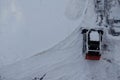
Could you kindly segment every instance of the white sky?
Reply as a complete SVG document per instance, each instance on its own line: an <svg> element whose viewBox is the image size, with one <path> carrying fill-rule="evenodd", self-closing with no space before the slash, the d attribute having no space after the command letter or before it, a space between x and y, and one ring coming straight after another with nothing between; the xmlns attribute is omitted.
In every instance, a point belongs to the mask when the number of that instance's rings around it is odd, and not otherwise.
<svg viewBox="0 0 120 80"><path fill-rule="evenodd" d="M79 19L77 20L69 20L65 15L66 5L67 5L69 0L0 0L0 54L1 54L0 58L0 62L5 65L8 64L15 62L17 60L23 59L30 56L47 49L53 46L70 34L79 24Z"/></svg>

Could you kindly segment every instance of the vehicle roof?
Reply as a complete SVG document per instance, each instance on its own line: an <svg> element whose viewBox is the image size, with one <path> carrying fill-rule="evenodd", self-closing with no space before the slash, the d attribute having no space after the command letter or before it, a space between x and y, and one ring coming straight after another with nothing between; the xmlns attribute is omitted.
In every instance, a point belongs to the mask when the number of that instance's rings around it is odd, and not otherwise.
<svg viewBox="0 0 120 80"><path fill-rule="evenodd" d="M89 36L91 41L99 41L99 35L98 31L92 31L88 34L91 36Z"/></svg>

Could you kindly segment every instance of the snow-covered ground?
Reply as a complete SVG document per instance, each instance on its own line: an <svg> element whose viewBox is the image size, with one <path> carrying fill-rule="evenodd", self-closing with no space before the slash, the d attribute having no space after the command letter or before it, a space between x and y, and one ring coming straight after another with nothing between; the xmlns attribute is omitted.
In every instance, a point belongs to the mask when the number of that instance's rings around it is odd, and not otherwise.
<svg viewBox="0 0 120 80"><path fill-rule="evenodd" d="M109 37L111 36L105 31L103 42L108 45L106 49L105 48L102 54L101 59L102 60L96 61L92 61L86 60L85 61L84 56L82 53L82 36L80 28L83 27L99 27L96 23L96 15L94 9L94 5L92 0L85 0L85 4L81 18L79 26L64 40L58 43L58 44L51 48L45 51L41 52L23 60L17 62L0 68L0 75L1 80L120 80L120 53L119 55L120 49L120 38L118 37L117 39L113 37ZM74 19L75 19L75 15L79 13L80 12L75 10L77 13L73 14ZM71 11L73 11L71 14L74 12L74 9ZM74 6L77 5L76 3ZM75 0L78 1L80 0Z"/></svg>
<svg viewBox="0 0 120 80"><path fill-rule="evenodd" d="M66 6L69 5L69 0L34 0L36 1L30 0L0 0L0 56L0 66L10 64L22 59L24 59L33 55L37 53L45 50L53 46L62 40L67 36L79 25L80 19L74 20L70 20L66 17L65 12L67 9L65 8L69 8Z"/></svg>
<svg viewBox="0 0 120 80"><path fill-rule="evenodd" d="M109 15L110 15L109 18L112 19L120 19L120 13L119 15L120 11L120 8L119 10L120 6L120 5L117 0L113 0L115 1L112 1L112 7L111 7Z"/></svg>

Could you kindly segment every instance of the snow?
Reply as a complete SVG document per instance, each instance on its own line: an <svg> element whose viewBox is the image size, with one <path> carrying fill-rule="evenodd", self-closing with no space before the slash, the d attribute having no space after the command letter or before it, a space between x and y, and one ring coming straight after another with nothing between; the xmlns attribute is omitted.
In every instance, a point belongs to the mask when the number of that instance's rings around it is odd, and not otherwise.
<svg viewBox="0 0 120 80"><path fill-rule="evenodd" d="M89 61L85 60L83 55L82 54L82 34L80 34L80 27L82 26L79 26L73 33L64 40L52 48L48 50L37 54L31 57L13 64L6 66L0 69L0 75L6 80L31 80L35 78L33 77L42 77L45 73L46 75L43 80L67 80L65 79L72 80L78 79L81 80L94 80L92 79L98 80L102 80L100 79L107 80L117 80L119 79L120 71L120 66L117 61L119 59L115 60L117 56L120 56L120 55L118 55L119 50L120 50L118 46L120 46L120 44L114 45L117 47L118 47L116 51L116 48L111 48L112 51L106 51L105 54L102 54L102 57L100 61ZM113 44L115 44L115 43L111 44L111 42L115 42L113 40L109 39L106 40L110 41L109 46L113 47ZM114 54L112 53L115 52Z"/></svg>
<svg viewBox="0 0 120 80"><path fill-rule="evenodd" d="M99 33L95 31L92 31L90 34L90 40L93 41L99 41Z"/></svg>
<svg viewBox="0 0 120 80"><path fill-rule="evenodd" d="M110 10L110 17L109 15L110 19L120 19L119 16L120 16L119 12L120 14L120 9L119 8L120 6L118 2L116 1L118 0L115 0L112 2L113 6Z"/></svg>
<svg viewBox="0 0 120 80"><path fill-rule="evenodd" d="M106 31L103 37L103 42L108 45L107 49L105 50L104 48L101 58L101 60L97 61L95 61L85 60L84 56L82 53L82 37L84 36L82 36L80 28L82 27L86 27L86 26L90 28L98 27L99 26L95 23L96 19L96 16L94 12L93 5L94 7L93 1L87 0L89 1L85 3L89 5L86 5L85 11L85 12L80 21L81 23L70 35L60 42L51 48L42 52L35 54L35 55L25 59L19 61L9 65L4 66L0 68L0 75L2 80L33 80L36 78L34 77L40 78L44 76L43 80L119 80L120 78L120 53L119 55L120 49L120 38L117 39L109 37L109 35ZM95 32L92 36L96 36L96 38L94 39L98 39Z"/></svg>
<svg viewBox="0 0 120 80"><path fill-rule="evenodd" d="M116 27L114 27L115 32L120 32L120 26Z"/></svg>
<svg viewBox="0 0 120 80"><path fill-rule="evenodd" d="M86 7L87 5L88 7L88 0L69 0L65 13L67 18L74 20L78 19L83 16L84 11L85 13Z"/></svg>
<svg viewBox="0 0 120 80"><path fill-rule="evenodd" d="M34 0L0 0L0 42L0 55L1 53L0 59L0 63L2 63L0 66L11 64L15 62L29 57L36 54L37 53L45 50L50 48L62 40L69 35L70 35L73 30L79 25L80 19L76 20L77 21L67 19L65 13L67 3L68 5L68 0Z"/></svg>

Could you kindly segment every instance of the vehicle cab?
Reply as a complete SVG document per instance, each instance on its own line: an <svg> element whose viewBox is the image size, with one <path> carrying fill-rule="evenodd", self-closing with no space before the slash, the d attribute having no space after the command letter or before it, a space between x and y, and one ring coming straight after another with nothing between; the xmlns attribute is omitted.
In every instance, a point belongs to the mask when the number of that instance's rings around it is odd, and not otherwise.
<svg viewBox="0 0 120 80"><path fill-rule="evenodd" d="M101 50L102 40L103 30L101 29L84 29L82 30L83 38L83 54L85 54L85 59L90 60L100 60L101 54Z"/></svg>

